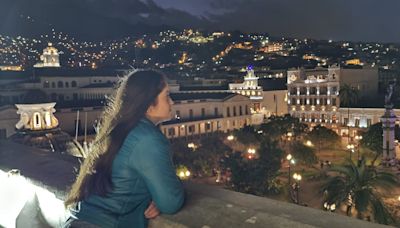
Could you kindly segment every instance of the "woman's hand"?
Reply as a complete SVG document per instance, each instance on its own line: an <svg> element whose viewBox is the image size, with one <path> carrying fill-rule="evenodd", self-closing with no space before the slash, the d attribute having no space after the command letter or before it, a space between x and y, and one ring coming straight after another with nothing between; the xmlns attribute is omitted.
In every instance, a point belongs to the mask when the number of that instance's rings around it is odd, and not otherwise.
<svg viewBox="0 0 400 228"><path fill-rule="evenodd" d="M153 219L157 217L160 213L160 212L156 206L154 202L155 201L151 201L150 205L148 207L145 211L144 214L147 219Z"/></svg>

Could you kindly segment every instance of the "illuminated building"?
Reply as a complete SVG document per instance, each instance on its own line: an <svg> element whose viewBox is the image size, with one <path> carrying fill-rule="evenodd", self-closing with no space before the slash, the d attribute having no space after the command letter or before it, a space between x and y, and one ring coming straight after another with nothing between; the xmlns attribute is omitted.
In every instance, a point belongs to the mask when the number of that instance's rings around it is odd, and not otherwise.
<svg viewBox="0 0 400 228"><path fill-rule="evenodd" d="M356 69L344 69L337 66L332 66L327 69L319 68L308 70L301 69L289 70L287 74L288 96L287 102L288 106L288 110L291 115L300 119L300 121L310 124L311 126L319 124L330 126L334 128L339 127L339 122L345 126L349 121L346 115L340 115L339 108L341 107L339 93L341 87L345 84L349 85L357 89L360 97L372 97L377 95L378 87L378 72L376 68Z"/></svg>
<svg viewBox="0 0 400 228"><path fill-rule="evenodd" d="M346 65L362 65L361 61L359 60L361 59L349 59L351 60L346 60Z"/></svg>
<svg viewBox="0 0 400 228"><path fill-rule="evenodd" d="M252 114L261 114L262 109L261 104L263 97L262 93L263 93L262 87L258 85L258 79L259 79L255 74L252 66L247 67L247 73L244 77L244 82L242 83L230 83L229 86L229 90L232 92L240 94L249 97L252 102L253 102L252 105L251 110ZM257 117L257 115L253 115L253 118L258 118L260 122L261 120L262 122L262 117L260 121L260 116ZM256 120L253 121L256 122Z"/></svg>
<svg viewBox="0 0 400 228"><path fill-rule="evenodd" d="M43 51L43 53L40 57L41 62L38 63L34 65L35 68L48 67L60 67L59 54L58 50L54 47L53 48L52 43L49 43L47 49L46 47Z"/></svg>
<svg viewBox="0 0 400 228"><path fill-rule="evenodd" d="M0 71L22 71L22 66L18 66L4 65L5 66L0 66Z"/></svg>

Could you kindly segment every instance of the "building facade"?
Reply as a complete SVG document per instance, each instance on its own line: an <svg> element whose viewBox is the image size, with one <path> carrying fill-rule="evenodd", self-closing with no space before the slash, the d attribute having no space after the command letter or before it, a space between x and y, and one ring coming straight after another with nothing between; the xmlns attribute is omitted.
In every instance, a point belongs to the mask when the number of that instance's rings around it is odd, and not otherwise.
<svg viewBox="0 0 400 228"><path fill-rule="evenodd" d="M340 123L341 117L339 110L340 106L340 97L339 92L341 87L345 84L355 88L359 91L359 96L366 98L376 96L378 91L378 72L376 68L368 69L344 69L337 66L332 66L327 69L319 69L307 70L301 69L289 70L287 79L288 93L288 97L287 101L289 113L293 116L299 118L301 122L307 123L311 125L318 125L316 124L328 125L333 128L337 128Z"/></svg>

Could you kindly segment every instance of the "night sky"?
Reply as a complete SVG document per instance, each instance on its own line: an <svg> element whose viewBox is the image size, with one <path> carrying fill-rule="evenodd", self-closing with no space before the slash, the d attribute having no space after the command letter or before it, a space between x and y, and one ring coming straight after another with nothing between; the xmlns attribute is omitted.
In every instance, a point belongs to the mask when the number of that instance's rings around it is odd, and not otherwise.
<svg viewBox="0 0 400 228"><path fill-rule="evenodd" d="M378 41L389 42L400 42L400 0L153 0L160 6L164 8L173 8L183 10L197 16L203 16L217 22L212 27L227 29L238 29L250 32L269 32L273 35L281 36L279 35L298 37L311 37L323 39L346 40Z"/></svg>
<svg viewBox="0 0 400 228"><path fill-rule="evenodd" d="M203 28L213 30L240 30L246 32L253 32L268 33L273 36L283 36L297 38L308 38L359 41L400 42L400 0L34 0L0 0L0 14L5 16L3 22L9 19L7 23L12 27L11 16L21 14L18 10L24 6L27 11L35 8L43 11L51 6L58 10L68 9L72 11L64 14L73 17L76 8L80 8L85 11L111 18L122 20L131 24L142 22L152 25L167 25L180 28ZM29 15L29 12L23 12L24 15ZM61 20L69 20L62 16Z"/></svg>

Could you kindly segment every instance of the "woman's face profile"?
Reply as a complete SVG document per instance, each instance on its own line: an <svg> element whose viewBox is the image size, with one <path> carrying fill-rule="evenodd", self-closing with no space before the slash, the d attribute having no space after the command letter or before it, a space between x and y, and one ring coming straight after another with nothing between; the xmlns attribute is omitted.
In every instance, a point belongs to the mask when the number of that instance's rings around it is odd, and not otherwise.
<svg viewBox="0 0 400 228"><path fill-rule="evenodd" d="M171 119L171 111L173 103L173 102L170 97L169 92L169 88L167 84L157 97L156 99L156 103L155 105L151 105L147 111L146 115L152 122L157 123Z"/></svg>

